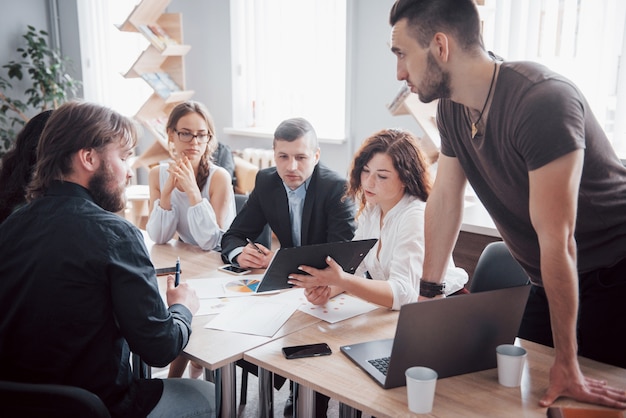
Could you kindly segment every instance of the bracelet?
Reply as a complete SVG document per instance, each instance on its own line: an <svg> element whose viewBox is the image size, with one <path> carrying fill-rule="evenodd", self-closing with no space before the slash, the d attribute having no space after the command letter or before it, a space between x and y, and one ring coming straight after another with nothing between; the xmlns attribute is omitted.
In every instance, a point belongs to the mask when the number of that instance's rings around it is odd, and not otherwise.
<svg viewBox="0 0 626 418"><path fill-rule="evenodd" d="M420 296L431 298L435 296L444 294L445 288L445 283L438 283L427 281L420 279Z"/></svg>

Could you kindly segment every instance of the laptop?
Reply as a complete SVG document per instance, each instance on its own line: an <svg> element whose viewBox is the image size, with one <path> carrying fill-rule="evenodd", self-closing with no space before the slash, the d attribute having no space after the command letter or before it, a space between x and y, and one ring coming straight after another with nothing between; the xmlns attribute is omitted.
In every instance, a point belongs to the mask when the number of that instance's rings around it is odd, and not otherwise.
<svg viewBox="0 0 626 418"><path fill-rule="evenodd" d="M531 286L519 286L510 288L482 292L407 304L401 307L394 339L378 340L343 346L339 349L382 386L387 389L406 385L404 374L407 368L414 366L425 366L434 369L438 374L438 379L497 367L496 358L496 347L501 344L514 343L521 321Z"/></svg>
<svg viewBox="0 0 626 418"><path fill-rule="evenodd" d="M327 267L326 256L332 257L346 272L353 273L376 242L377 238L361 240L345 241L286 248L281 248L276 251L271 261L255 291L257 293L284 289L292 287L288 282L288 276L292 273L305 273L297 269L301 265L305 265L320 269Z"/></svg>

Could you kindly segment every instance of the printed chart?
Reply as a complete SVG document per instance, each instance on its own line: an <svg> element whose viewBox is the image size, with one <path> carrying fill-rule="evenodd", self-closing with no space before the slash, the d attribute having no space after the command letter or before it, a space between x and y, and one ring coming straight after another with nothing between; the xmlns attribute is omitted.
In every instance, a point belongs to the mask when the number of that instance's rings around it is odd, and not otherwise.
<svg viewBox="0 0 626 418"><path fill-rule="evenodd" d="M328 301L325 305L318 306L309 303L302 294L302 303L299 309L301 311L330 323L335 323L370 311L378 308L378 306L351 295L345 293L341 293Z"/></svg>
<svg viewBox="0 0 626 418"><path fill-rule="evenodd" d="M256 290L261 280L253 279L240 279L238 280L230 281L224 285L226 292L247 293L255 293Z"/></svg>

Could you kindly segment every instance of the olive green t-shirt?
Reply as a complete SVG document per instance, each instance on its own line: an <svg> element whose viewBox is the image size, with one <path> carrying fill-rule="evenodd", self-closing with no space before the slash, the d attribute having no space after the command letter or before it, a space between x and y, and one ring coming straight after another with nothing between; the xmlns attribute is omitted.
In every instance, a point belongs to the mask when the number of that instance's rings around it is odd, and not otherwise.
<svg viewBox="0 0 626 418"><path fill-rule="evenodd" d="M529 171L535 170L576 149L585 149L584 164L578 200L578 208L575 234L578 250L578 270L582 273L609 266L626 257L626 170L619 160L581 92L570 81L539 64L528 62L504 62L501 66L486 124L484 136L480 133L472 140L469 120L465 107L450 100L440 100L438 110L438 123L441 136L441 151L444 155L457 158L477 195L493 219L502 237L515 257L526 270L534 283L541 284L540 255L537 235L531 223L529 213Z"/></svg>

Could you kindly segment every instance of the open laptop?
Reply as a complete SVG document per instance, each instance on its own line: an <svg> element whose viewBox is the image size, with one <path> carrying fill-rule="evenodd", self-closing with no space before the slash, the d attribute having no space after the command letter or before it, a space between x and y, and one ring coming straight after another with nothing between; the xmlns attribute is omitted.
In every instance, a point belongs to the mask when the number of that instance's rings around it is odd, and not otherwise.
<svg viewBox="0 0 626 418"><path fill-rule="evenodd" d="M288 276L292 273L304 273L297 269L301 265L306 265L320 269L327 267L326 257L330 256L347 272L353 273L376 242L377 238L360 240L346 241L309 245L297 247L281 248L275 252L273 257L261 280L253 291L259 293L293 287L288 283Z"/></svg>
<svg viewBox="0 0 626 418"><path fill-rule="evenodd" d="M431 300L403 305L400 312L394 339L378 340L349 345L340 347L341 351L386 389L406 385L404 371L413 366L425 366L434 369L441 378L479 371L496 367L496 347L501 344L513 343L517 334L531 286L515 287ZM386 374L378 370L386 368Z"/></svg>

